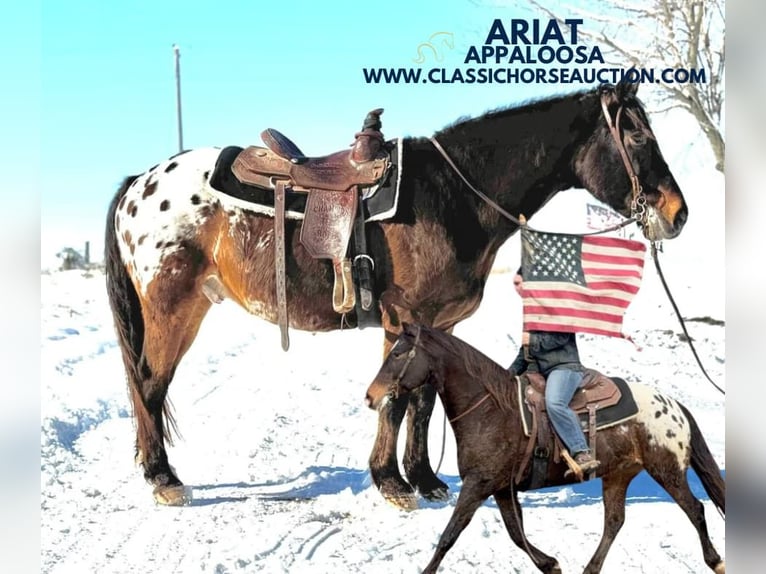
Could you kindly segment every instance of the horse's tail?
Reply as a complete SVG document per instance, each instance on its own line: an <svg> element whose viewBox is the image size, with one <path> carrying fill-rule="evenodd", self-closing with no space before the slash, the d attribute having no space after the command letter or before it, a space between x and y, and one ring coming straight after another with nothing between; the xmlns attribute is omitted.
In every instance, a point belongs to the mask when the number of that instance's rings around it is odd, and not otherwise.
<svg viewBox="0 0 766 574"><path fill-rule="evenodd" d="M115 328L125 368L129 391L137 426L137 441L136 448L143 453L147 452L144 438L148 433L156 434L156 430L145 404L140 389L140 382L151 376L151 369L143 357L144 333L145 328L140 299L120 254L117 232L115 224L115 215L119 204L130 186L139 176L129 176L123 181L109 207L106 221L105 240L105 265L107 293L114 320Z"/></svg>
<svg viewBox="0 0 766 574"><path fill-rule="evenodd" d="M721 513L725 515L725 483L718 466L695 420L689 411L679 403L681 409L685 415L690 425L691 435L691 466L697 474L707 494Z"/></svg>

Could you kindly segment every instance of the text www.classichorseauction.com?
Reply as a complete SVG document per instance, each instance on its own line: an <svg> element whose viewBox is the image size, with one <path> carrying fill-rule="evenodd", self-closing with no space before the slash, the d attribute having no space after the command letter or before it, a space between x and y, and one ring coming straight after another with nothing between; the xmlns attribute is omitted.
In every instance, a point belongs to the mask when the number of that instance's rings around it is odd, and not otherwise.
<svg viewBox="0 0 766 574"><path fill-rule="evenodd" d="M593 84L626 82L637 83L666 83L671 84L706 83L707 77L705 68L653 68L635 67L627 69L607 65L600 48L578 43L578 27L583 23L583 19L567 19L563 29L556 20L535 20L511 19L506 27L501 19L494 19L482 46L469 46L462 63L464 67L365 67L361 70L366 84L549 84ZM444 58L443 50L455 48L453 34L446 32L437 32L430 37L430 41L418 46L418 58L412 60L419 64L425 63L427 53L440 63Z"/></svg>

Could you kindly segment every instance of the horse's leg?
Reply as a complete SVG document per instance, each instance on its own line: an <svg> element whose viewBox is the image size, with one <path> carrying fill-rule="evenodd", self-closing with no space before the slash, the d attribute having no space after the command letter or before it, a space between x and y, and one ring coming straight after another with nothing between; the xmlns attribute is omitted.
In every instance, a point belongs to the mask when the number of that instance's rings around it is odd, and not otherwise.
<svg viewBox="0 0 766 574"><path fill-rule="evenodd" d="M509 486L494 493L494 497L500 511L502 519L513 542L528 554L536 566L543 572L547 574L561 574L561 569L556 559L544 553L529 542L524 532L522 510L518 500L516 491Z"/></svg>
<svg viewBox="0 0 766 574"><path fill-rule="evenodd" d="M165 446L166 441L172 444L169 431L176 426L166 404L167 391L179 362L194 340L203 319L212 303L197 291L184 296L171 314L168 309L149 300L144 302L145 318L144 350L142 360L141 376L133 387L132 398L137 421L137 445L138 457L143 467L145 479L155 487L153 493L156 501L161 504L180 505L190 501L190 493L186 491L169 462Z"/></svg>
<svg viewBox="0 0 766 574"><path fill-rule="evenodd" d="M468 524L479 507L491 494L481 487L481 483L468 477L464 482L454 510L447 526L441 535L432 559L423 571L423 574L435 573L439 565L448 551L454 544L459 536Z"/></svg>
<svg viewBox="0 0 766 574"><path fill-rule="evenodd" d="M407 413L407 437L403 462L406 477L408 481L425 499L433 501L446 501L449 496L448 486L436 476L430 463L428 448L428 431L437 393L431 385L424 385L411 393ZM445 332L452 333L453 329L448 327ZM443 434L442 440L447 440Z"/></svg>
<svg viewBox="0 0 766 574"><path fill-rule="evenodd" d="M136 428L136 459L143 466L145 479L155 486L155 497L160 503L181 504L187 501L183 486L168 461L165 442L174 423L165 403L168 387L181 357L191 344L210 303L201 293L201 278L207 259L199 248L187 239L167 241L165 236L157 242L147 231L152 227L142 227L136 223L137 203L156 194L156 179L137 190L132 188L138 177L128 177L110 204L106 225L105 252L106 286L125 369ZM137 250L141 255L141 264L133 257ZM167 211L166 200L157 211ZM132 194L131 201L125 206L128 194ZM121 221L124 230L117 233Z"/></svg>
<svg viewBox="0 0 766 574"><path fill-rule="evenodd" d="M662 471L646 468L649 473L671 496L687 515L697 531L701 544L705 563L717 574L725 574L725 564L711 542L708 532L704 512L704 506L691 492L686 476L686 472L675 468L673 473L669 473L666 465Z"/></svg>
<svg viewBox="0 0 766 574"><path fill-rule="evenodd" d="M379 409L378 431L369 461L371 476L374 483L384 498L393 504L406 510L413 510L417 508L417 499L411 486L405 482L399 471L398 462L396 455L399 429L405 413L408 402L408 396L403 396L390 401Z"/></svg>
<svg viewBox="0 0 766 574"><path fill-rule="evenodd" d="M429 500L448 500L448 486L436 476L431 467L428 451L428 428L436 397L436 390L430 385L424 385L411 393L407 411L407 437L403 463L405 474L409 483L420 492L423 497Z"/></svg>
<svg viewBox="0 0 766 574"><path fill-rule="evenodd" d="M371 478L385 499L395 505L406 510L413 510L417 508L417 498L412 487L400 475L397 452L399 430L409 402L409 396L403 396L389 401L379 409L378 420L378 431L369 460ZM386 335L384 340L383 357L387 356L401 329L400 312L405 320L410 320L411 316L405 311L398 311L393 304L384 306L382 321Z"/></svg>
<svg viewBox="0 0 766 574"><path fill-rule="evenodd" d="M638 472L632 470L628 473L608 474L602 477L603 500L604 510L604 528L601 540L594 554L585 569L583 574L595 574L600 572L607 554L616 536L624 523L625 515L625 501L628 485Z"/></svg>

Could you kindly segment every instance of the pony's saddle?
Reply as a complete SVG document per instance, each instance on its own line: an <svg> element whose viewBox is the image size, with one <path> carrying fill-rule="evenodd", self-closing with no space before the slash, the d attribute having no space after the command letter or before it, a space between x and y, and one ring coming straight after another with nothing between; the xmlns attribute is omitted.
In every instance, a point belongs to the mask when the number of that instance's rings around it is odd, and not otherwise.
<svg viewBox="0 0 766 574"><path fill-rule="evenodd" d="M275 129L266 129L260 136L267 147L249 146L237 156L232 165L232 172L241 183L274 190L274 215L278 318L284 350L288 349L285 265L284 222L285 216L285 190L307 193L305 212L299 240L313 258L332 259L334 272L333 307L336 312L344 314L352 310L356 302L351 262L347 257L348 247L361 199L361 190L376 185L385 179L391 167L391 161L384 145L380 119L383 109L375 109L367 114L361 131L355 134L355 140L351 148L319 157L306 157L293 141ZM371 304L371 295L365 298L368 289L360 292L367 305ZM371 277L371 269L357 273L361 276Z"/></svg>
<svg viewBox="0 0 766 574"><path fill-rule="evenodd" d="M523 431L530 438L515 481L520 483L531 460L534 462L528 488L537 488L544 482L548 463L552 453L555 463L559 460L560 448L558 440L548 418L545 402L545 391L546 381L541 373L527 371L519 377L518 391L522 414ZM626 381L616 377L610 378L594 369L586 369L582 385L570 402L569 407L579 416L582 429L588 436L590 447L596 457L596 431L625 421L635 416L638 409Z"/></svg>

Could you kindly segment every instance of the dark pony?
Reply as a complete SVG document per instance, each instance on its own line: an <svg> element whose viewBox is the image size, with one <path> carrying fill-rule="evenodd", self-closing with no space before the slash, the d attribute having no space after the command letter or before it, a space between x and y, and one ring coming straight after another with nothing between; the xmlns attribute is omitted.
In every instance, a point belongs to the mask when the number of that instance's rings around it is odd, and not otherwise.
<svg viewBox="0 0 766 574"><path fill-rule="evenodd" d="M544 573L561 573L558 562L532 545L525 536L517 490L524 490L525 481L514 482L529 439L523 433L516 383L505 369L468 344L449 334L426 326L406 325L368 390L366 400L371 408L382 409L428 383L438 392L453 429L458 451L457 457L462 486L452 515L424 572L434 572L479 507L489 497L493 495L512 541L529 555L535 565ZM705 490L721 513L725 512L725 482L692 414L678 402L642 385L630 384L638 409L637 417L597 432L597 450L601 465L597 472L603 483L604 531L599 545L584 571L588 574L600 572L608 551L624 522L626 490L631 481L643 468L665 489L688 516L699 536L705 563L717 574L725 574L725 565L710 541L702 503L693 496L687 481L687 470L691 466L699 477ZM555 486L574 482L577 478L564 476L568 466L563 461L550 464L544 486Z"/></svg>
<svg viewBox="0 0 766 574"><path fill-rule="evenodd" d="M416 321L447 331L477 310L498 249L518 228L517 216L532 217L557 191L582 187L626 217L635 216L647 237L660 240L678 236L687 218L687 205L657 145L633 83L602 88L492 112L453 125L428 138L403 139L400 195L395 216L366 224L368 250L374 260L376 296L382 303L383 357L406 321ZM136 424L136 450L158 502L179 505L188 499L182 484L169 462L164 442L170 439L165 398L178 364L189 349L211 304L227 296L251 313L275 324L277 317L273 218L232 204L209 185L220 148L190 150L167 160L140 175L126 178L110 205L106 225L107 289L125 365ZM416 506L415 490L428 499L445 499L448 487L434 475L427 455L427 430L435 399L434 390L425 387L380 409L379 432L370 460L373 480L385 498L408 509ZM301 221L285 221L287 301L291 328L312 331L334 330L357 321L354 311L343 319L332 308L333 271L331 261L312 258L300 242ZM403 463L407 481L400 475L396 450L398 430L406 413L410 417Z"/></svg>

